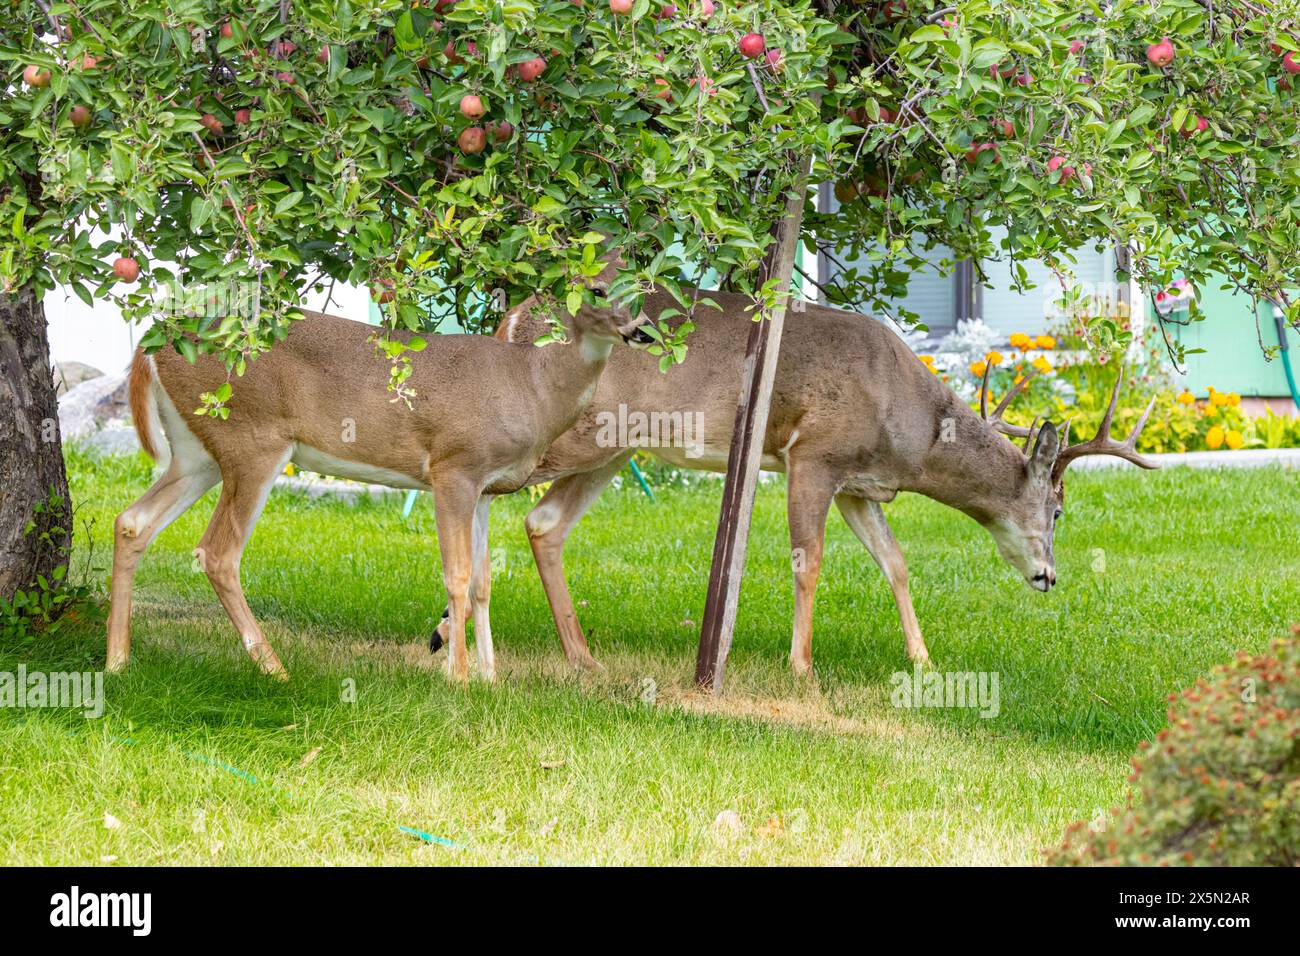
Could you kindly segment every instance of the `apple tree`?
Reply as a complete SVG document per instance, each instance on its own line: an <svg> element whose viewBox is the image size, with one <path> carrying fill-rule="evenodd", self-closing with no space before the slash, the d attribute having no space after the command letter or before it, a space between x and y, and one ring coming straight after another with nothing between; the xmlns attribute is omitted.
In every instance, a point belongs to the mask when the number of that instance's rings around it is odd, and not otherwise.
<svg viewBox="0 0 1300 956"><path fill-rule="evenodd" d="M0 509L0 597L46 570L22 531L50 487L65 488L57 433L33 428L55 418L41 299L58 285L89 302L112 298L130 319L149 324L144 346L224 355L236 390L240 373L296 321L305 291L338 282L364 283L382 306L387 328L426 332L451 313L467 328L489 330L500 313L531 295L554 312L578 307L599 253L616 247L624 262L613 293L632 299L658 285L677 295L676 313L650 317L666 370L688 345L692 319L710 304L696 289L707 269L726 287L754 296L756 316L781 302L781 277L759 273L793 186L810 163L813 181L836 181L841 211L803 217L803 238L870 260L829 295L871 308L896 299L928 246L941 243L962 256L1045 259L1068 272L1072 250L1099 240L1133 246L1133 268L1157 286L1179 272L1198 282L1213 273L1296 310L1297 111L1290 84L1300 55L1295 18L1268 3L1196 0L885 2L737 0L279 0L0 0L0 392L0 482L9 490ZM410 349L379 330L375 345L400 396ZM228 389L197 411L221 416Z"/></svg>

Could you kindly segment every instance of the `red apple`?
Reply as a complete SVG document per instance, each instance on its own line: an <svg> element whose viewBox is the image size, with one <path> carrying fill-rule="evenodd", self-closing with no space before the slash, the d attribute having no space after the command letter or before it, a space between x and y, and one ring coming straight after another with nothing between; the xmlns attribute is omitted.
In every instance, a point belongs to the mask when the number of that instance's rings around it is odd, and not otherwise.
<svg viewBox="0 0 1300 956"><path fill-rule="evenodd" d="M275 74L277 79L282 82L288 84L292 84L296 81L293 72L281 71Z"/></svg>
<svg viewBox="0 0 1300 956"><path fill-rule="evenodd" d="M1007 119L999 120L994 123L996 129L1000 132L1003 137L1008 138L1014 137L1015 133L1015 127L1013 121Z"/></svg>
<svg viewBox="0 0 1300 956"><path fill-rule="evenodd" d="M1292 51L1287 51L1283 57L1282 62L1283 67L1286 72L1292 74L1300 74L1300 62L1296 58L1296 53Z"/></svg>
<svg viewBox="0 0 1300 956"><path fill-rule="evenodd" d="M1161 68L1167 67L1174 59L1176 53L1170 38L1166 37L1157 43L1147 45L1146 55L1150 63L1155 66Z"/></svg>
<svg viewBox="0 0 1300 956"><path fill-rule="evenodd" d="M481 153L486 145L486 133L482 127L468 127L459 134L457 141L458 145L462 152L471 155Z"/></svg>
<svg viewBox="0 0 1300 956"><path fill-rule="evenodd" d="M503 120L498 122L492 122L488 123L486 129L494 142L501 143L507 142L512 136L514 131L512 124L507 121Z"/></svg>
<svg viewBox="0 0 1300 956"><path fill-rule="evenodd" d="M73 126L80 128L87 126L91 122L92 116L91 112L88 107L79 104L72 107L69 113L69 119Z"/></svg>
<svg viewBox="0 0 1300 956"><path fill-rule="evenodd" d="M716 11L716 5L713 0L702 0L701 7L700 6L702 19L709 19Z"/></svg>
<svg viewBox="0 0 1300 956"><path fill-rule="evenodd" d="M1083 50L1086 45L1085 41L1081 40L1075 40L1070 43L1069 50L1070 54L1076 54Z"/></svg>
<svg viewBox="0 0 1300 956"><path fill-rule="evenodd" d="M98 64L97 58L88 53L84 53L79 60L74 61L71 65L83 71L87 71L95 69Z"/></svg>
<svg viewBox="0 0 1300 956"><path fill-rule="evenodd" d="M326 44L321 46L316 56L317 62L323 65L328 65L331 58L331 50L330 45Z"/></svg>
<svg viewBox="0 0 1300 956"><path fill-rule="evenodd" d="M246 108L235 111L234 116L234 122L238 125L245 125L251 122L251 110Z"/></svg>
<svg viewBox="0 0 1300 956"><path fill-rule="evenodd" d="M480 118L485 115L486 111L479 96L472 94L466 94L461 99L459 105L459 109L462 115L471 120Z"/></svg>
<svg viewBox="0 0 1300 956"><path fill-rule="evenodd" d="M221 26L219 32L220 36L225 39L233 38L234 34L234 21L226 21Z"/></svg>
<svg viewBox="0 0 1300 956"><path fill-rule="evenodd" d="M755 33L747 33L739 42L738 48L740 53L746 58L753 59L763 54L766 48L765 38L761 34Z"/></svg>
<svg viewBox="0 0 1300 956"><path fill-rule="evenodd" d="M521 81L528 83L534 82L537 79L545 72L547 65L547 61L540 56L518 64L518 74Z"/></svg>
<svg viewBox="0 0 1300 956"><path fill-rule="evenodd" d="M128 283L132 283L136 281L140 273L140 266L136 259L129 257L117 257L112 266L112 272L118 280Z"/></svg>
<svg viewBox="0 0 1300 956"><path fill-rule="evenodd" d="M26 67L23 73L23 80L29 86L35 88L47 87L51 78L50 71L42 69L33 64Z"/></svg>
<svg viewBox="0 0 1300 956"><path fill-rule="evenodd" d="M654 84L659 88L655 94L655 99L667 99L671 98L671 90L668 81L662 78L654 78Z"/></svg>
<svg viewBox="0 0 1300 956"><path fill-rule="evenodd" d="M1198 115L1194 126L1185 125L1180 132L1183 137L1189 137L1205 131L1209 126L1208 120L1204 117Z"/></svg>
<svg viewBox="0 0 1300 956"><path fill-rule="evenodd" d="M386 304L393 301L395 295L392 281L388 279L379 279L371 286L371 296L378 304Z"/></svg>
<svg viewBox="0 0 1300 956"><path fill-rule="evenodd" d="M765 56L765 61L768 67L774 71L782 71L784 68L784 58L781 48L771 48L766 51Z"/></svg>
<svg viewBox="0 0 1300 956"><path fill-rule="evenodd" d="M1049 173L1060 170L1060 181L1064 183L1073 178L1075 171L1074 167L1065 164L1067 160L1062 156L1057 155L1050 158L1047 163L1046 167Z"/></svg>
<svg viewBox="0 0 1300 956"><path fill-rule="evenodd" d="M619 16L630 14L633 8L634 4L633 0L609 0L609 8L612 13Z"/></svg>
<svg viewBox="0 0 1300 956"><path fill-rule="evenodd" d="M205 113L199 120L200 125L215 135L220 135L224 132L224 127L221 121L211 113Z"/></svg>
<svg viewBox="0 0 1300 956"><path fill-rule="evenodd" d="M676 6L669 4L662 7L657 19L664 20L675 18L677 11Z"/></svg>

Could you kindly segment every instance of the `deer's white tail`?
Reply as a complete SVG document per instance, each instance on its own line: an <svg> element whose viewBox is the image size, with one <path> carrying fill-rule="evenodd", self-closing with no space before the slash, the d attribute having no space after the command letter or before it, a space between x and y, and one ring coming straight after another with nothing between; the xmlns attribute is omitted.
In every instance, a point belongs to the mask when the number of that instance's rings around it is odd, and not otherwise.
<svg viewBox="0 0 1300 956"><path fill-rule="evenodd" d="M136 350L130 370L128 391L130 412L142 448L147 455L166 466L170 458L170 446L164 430L158 406L156 376L151 359L141 350Z"/></svg>

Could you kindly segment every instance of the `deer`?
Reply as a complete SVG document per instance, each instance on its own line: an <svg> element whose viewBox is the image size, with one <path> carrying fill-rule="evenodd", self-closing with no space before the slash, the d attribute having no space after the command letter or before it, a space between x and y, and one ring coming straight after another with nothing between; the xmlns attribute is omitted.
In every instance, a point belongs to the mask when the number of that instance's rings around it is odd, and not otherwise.
<svg viewBox="0 0 1300 956"><path fill-rule="evenodd" d="M640 323L625 306L605 297L609 267L587 283L591 292L567 323L568 342L542 348L481 335L438 335L411 356L408 403L395 400L388 390L391 365L375 348L374 326L312 311L292 324L284 340L250 363L226 404L227 418L189 413L229 378L225 363L215 355L200 355L192 365L175 350L133 354L128 391L131 412L143 450L164 465L162 476L115 520L106 667L117 672L129 663L132 589L136 568L150 542L219 482L221 494L195 554L250 657L267 674L284 680L288 675L248 606L240 581L240 560L276 479L290 462L307 471L408 489L431 490L448 607L447 675L463 684L468 678L466 619L472 612L479 677L491 682L496 676L489 617L490 565L486 540L491 497L515 491L528 480L548 447L580 418L616 345ZM519 307L543 322L560 321L534 296Z"/></svg>
<svg viewBox="0 0 1300 956"><path fill-rule="evenodd" d="M1116 456L1148 470L1159 464L1135 450L1154 403L1154 398L1123 443L1109 436L1122 381L1118 377L1098 433L1087 442L1069 444L1070 423L1015 426L1001 417L1012 400L1029 382L1027 376L988 414L988 370L986 366L978 415L883 323L856 313L798 301L784 329L763 449L762 469L787 474L787 520L794 563L794 619L789 663L796 676L811 675L813 606L822 560L826 522L832 502L883 573L896 603L908 659L924 666L930 657L910 595L907 563L881 508L903 491L925 495L974 519L992 536L998 552L1036 590L1047 593L1056 583L1053 536L1064 507L1064 472L1071 462L1090 455ZM696 307L684 363L665 374L645 348L620 349L612 358L585 413L546 452L527 484L553 483L524 520L527 536L566 658L576 668L601 669L587 645L564 575L562 548L578 521L637 449L609 441L609 418L633 410L671 422L689 413L702 420L703 442L661 442L647 451L676 467L725 472L753 303L742 294L684 289L684 297L714 304ZM506 313L495 334L509 343L536 339L545 329L523 310ZM643 314L657 316L678 302L658 288L645 298ZM436 652L449 628L446 617L435 630L430 646Z"/></svg>

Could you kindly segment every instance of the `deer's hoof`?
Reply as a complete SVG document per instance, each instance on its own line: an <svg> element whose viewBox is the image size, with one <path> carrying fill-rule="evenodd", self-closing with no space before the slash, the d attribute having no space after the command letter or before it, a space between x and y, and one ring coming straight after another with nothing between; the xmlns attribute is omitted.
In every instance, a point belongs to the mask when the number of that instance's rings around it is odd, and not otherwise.
<svg viewBox="0 0 1300 956"><path fill-rule="evenodd" d="M432 632L429 642L429 650L431 654L436 654L447 642L447 631L449 628L449 608L444 608L443 614L441 619Z"/></svg>

